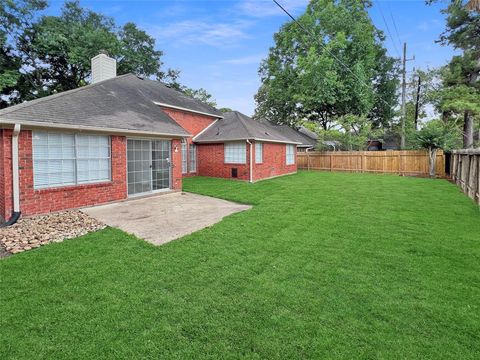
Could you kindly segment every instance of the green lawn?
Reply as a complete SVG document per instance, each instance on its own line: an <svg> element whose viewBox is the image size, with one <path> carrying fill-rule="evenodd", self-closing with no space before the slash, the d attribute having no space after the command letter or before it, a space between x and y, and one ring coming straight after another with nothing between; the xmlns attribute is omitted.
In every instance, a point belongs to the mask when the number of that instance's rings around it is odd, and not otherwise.
<svg viewBox="0 0 480 360"><path fill-rule="evenodd" d="M252 210L230 216L217 225L160 247L153 246L111 228L77 239L12 256L0 261L0 358L31 359L128 359L249 358L253 359L344 358L425 358L478 359L480 355L480 213L477 206L448 181L376 175L301 172L297 175L252 184L208 178L193 178L185 180L185 190L255 205Z"/></svg>

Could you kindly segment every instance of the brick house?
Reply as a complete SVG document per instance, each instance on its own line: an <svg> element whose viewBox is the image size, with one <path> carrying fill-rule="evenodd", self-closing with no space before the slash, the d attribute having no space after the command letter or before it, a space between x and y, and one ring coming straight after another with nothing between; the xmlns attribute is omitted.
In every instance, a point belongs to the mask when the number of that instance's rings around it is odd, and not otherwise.
<svg viewBox="0 0 480 360"><path fill-rule="evenodd" d="M0 110L0 218L14 220L22 214L27 216L121 200L131 197L164 191L178 191L182 189L182 177L196 175L243 179L251 181L296 172L296 142L281 134L271 125L261 124L239 113L223 114L214 108L156 81L143 79L131 74L116 76L115 61L102 54L92 59L92 84ZM219 130L223 136L214 138Z"/></svg>

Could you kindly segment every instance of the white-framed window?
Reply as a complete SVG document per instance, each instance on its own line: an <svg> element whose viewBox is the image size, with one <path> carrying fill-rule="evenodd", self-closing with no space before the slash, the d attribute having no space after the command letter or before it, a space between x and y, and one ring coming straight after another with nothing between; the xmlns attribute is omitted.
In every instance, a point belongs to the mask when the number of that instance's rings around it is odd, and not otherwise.
<svg viewBox="0 0 480 360"><path fill-rule="evenodd" d="M295 145L289 144L287 144L286 147L286 165L291 165L295 164Z"/></svg>
<svg viewBox="0 0 480 360"><path fill-rule="evenodd" d="M182 141L181 149L182 151L182 174L186 174L187 172L187 143L186 141Z"/></svg>
<svg viewBox="0 0 480 360"><path fill-rule="evenodd" d="M35 131L33 134L33 157L34 179L34 188L38 189L81 184L102 182L111 180L111 149L109 136L77 134L69 133Z"/></svg>
<svg viewBox="0 0 480 360"><path fill-rule="evenodd" d="M259 164L263 163L263 143L259 142L256 142L255 145L255 163Z"/></svg>
<svg viewBox="0 0 480 360"><path fill-rule="evenodd" d="M246 164L246 142L226 142L224 146L224 163L241 164Z"/></svg>
<svg viewBox="0 0 480 360"><path fill-rule="evenodd" d="M194 144L190 144L189 147L190 158L189 167L190 172L196 172L196 161L197 157L196 150L196 145Z"/></svg>

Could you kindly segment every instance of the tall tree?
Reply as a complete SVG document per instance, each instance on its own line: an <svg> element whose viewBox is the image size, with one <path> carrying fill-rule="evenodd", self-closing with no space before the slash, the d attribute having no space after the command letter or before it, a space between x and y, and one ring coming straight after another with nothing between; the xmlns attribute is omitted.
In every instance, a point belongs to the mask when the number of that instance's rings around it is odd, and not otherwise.
<svg viewBox="0 0 480 360"><path fill-rule="evenodd" d="M62 91L73 89L86 84L91 74L90 59L103 50L116 59L118 67L116 71L119 75L130 72L145 77L153 76L160 80L176 80L179 71L171 70L163 71L161 59L163 52L155 49L155 40L145 32L132 23L128 23L119 29L112 18L81 7L79 1L66 1L59 16L43 16L36 22L30 22L30 26L23 30L18 38L16 51L21 57L21 62L25 70L14 87L2 90L3 97L8 98L10 103L20 102Z"/></svg>
<svg viewBox="0 0 480 360"><path fill-rule="evenodd" d="M446 29L441 35L439 41L445 45L452 45L455 49L463 51L460 56L454 56L448 67L448 73L445 75L444 84L446 86L445 93L461 95L465 95L462 101L457 101L456 106L464 105L463 109L456 107L455 110L463 112L463 144L464 148L468 148L473 147L473 136L475 113L474 108L480 97L480 12L477 10L471 10L464 6L463 1L455 0L450 2L449 6L442 11L447 17Z"/></svg>
<svg viewBox="0 0 480 360"><path fill-rule="evenodd" d="M181 91L185 93L187 95L191 97L207 104L213 107L216 107L217 105L216 101L213 96L207 90L203 88L197 89L193 89L185 86L181 86Z"/></svg>
<svg viewBox="0 0 480 360"><path fill-rule="evenodd" d="M120 74L131 73L146 77L153 75L160 79L165 78L165 74L161 69L162 63L161 59L163 52L159 50L155 50L155 40L144 31L140 29L133 23L129 22L123 26L119 33L119 42L120 48L118 52L118 65L117 70Z"/></svg>
<svg viewBox="0 0 480 360"><path fill-rule="evenodd" d="M3 93L4 89L15 86L20 76L20 70L22 66L21 59L15 51L14 44L18 34L26 26L30 23L33 16L40 10L46 7L46 1L42 0L0 0L0 93ZM4 99L0 99L0 107L5 106Z"/></svg>
<svg viewBox="0 0 480 360"><path fill-rule="evenodd" d="M312 0L308 6L305 13L298 18L298 23L290 22L282 26L279 32L274 35L275 46L271 48L268 57L262 63L259 70L262 83L256 95L257 108L255 116L265 118L272 121L292 124L302 120L316 121L325 129L329 128L336 119L347 114L366 116L378 125L388 122L393 116L392 110L396 104L396 87L398 79L395 67L395 61L387 56L382 44L384 39L382 32L375 28L368 14L372 2L361 0Z"/></svg>

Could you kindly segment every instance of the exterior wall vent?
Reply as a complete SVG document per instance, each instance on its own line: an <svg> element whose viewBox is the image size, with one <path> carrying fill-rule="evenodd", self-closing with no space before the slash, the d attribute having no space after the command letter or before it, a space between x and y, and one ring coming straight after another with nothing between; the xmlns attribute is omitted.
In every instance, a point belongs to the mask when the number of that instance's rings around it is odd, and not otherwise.
<svg viewBox="0 0 480 360"><path fill-rule="evenodd" d="M108 56L104 53L100 53L100 54L96 56L91 59L92 83L95 83L116 77L116 60Z"/></svg>
<svg viewBox="0 0 480 360"><path fill-rule="evenodd" d="M238 176L238 169L236 168L232 168L231 171L231 177L233 178L237 178Z"/></svg>

